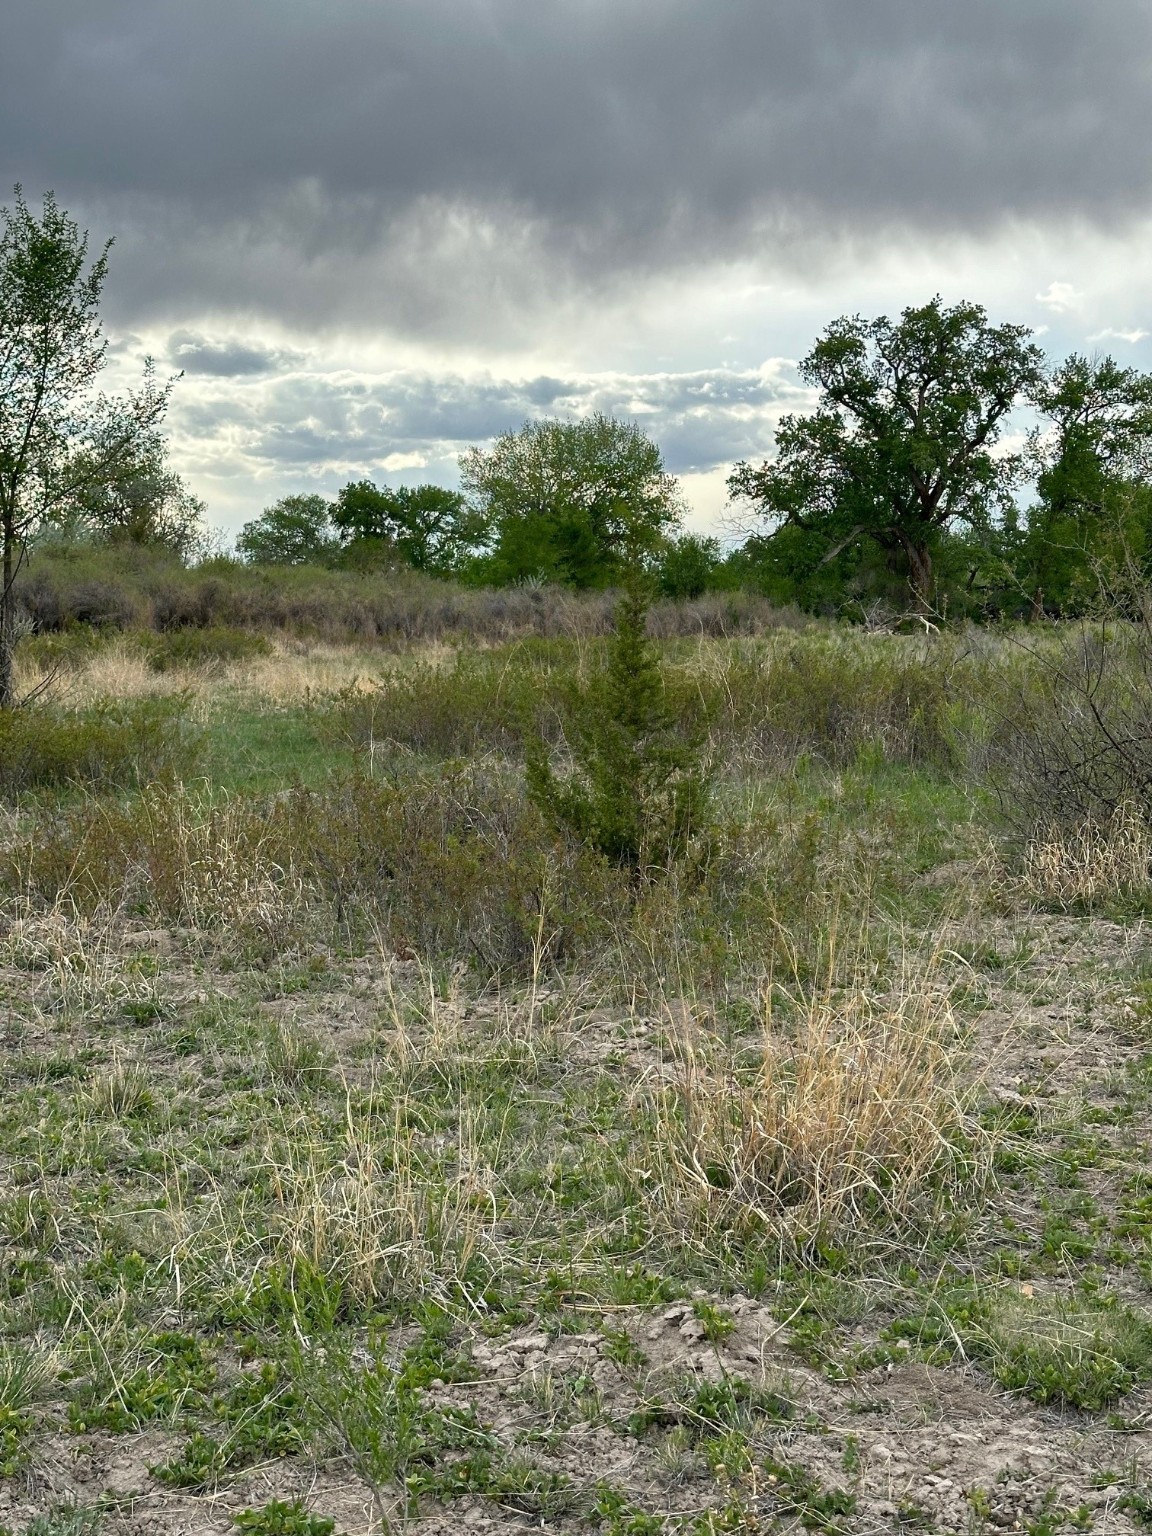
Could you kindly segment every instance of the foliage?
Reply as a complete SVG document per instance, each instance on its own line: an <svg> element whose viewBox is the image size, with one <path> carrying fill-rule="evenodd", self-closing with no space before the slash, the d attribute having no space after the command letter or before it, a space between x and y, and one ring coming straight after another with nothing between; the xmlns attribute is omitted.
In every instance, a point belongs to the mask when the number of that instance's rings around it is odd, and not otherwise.
<svg viewBox="0 0 1152 1536"><path fill-rule="evenodd" d="M201 1341L189 1335L164 1331L144 1341L145 1362L115 1383L94 1382L89 1390L74 1399L69 1408L70 1425L80 1433L101 1427L116 1432L132 1432L155 1420L175 1421L187 1408L204 1404L217 1379L214 1362Z"/></svg>
<svg viewBox="0 0 1152 1536"><path fill-rule="evenodd" d="M14 207L4 209L0 245L0 592L0 709L14 703L12 668L15 639L15 580L27 538L43 521L68 508L92 488L118 481L139 458L142 444L153 441L154 430L168 403L168 389L157 386L149 370L139 392L120 401L92 392L105 361L106 345L100 330L98 307L107 269L107 246L86 272L88 239L47 194L40 219L30 210L18 187Z"/></svg>
<svg viewBox="0 0 1152 1536"><path fill-rule="evenodd" d="M162 550L134 545L117 547L43 542L33 548L17 582L18 605L34 628L33 646L44 636L91 626L104 631L225 627L284 634L333 642L372 642L398 651L427 640L502 642L528 638L565 639L600 637L612 631L614 600L612 593L594 590L576 591L558 585L481 588L404 569L373 573L311 565L251 564L215 558L188 569ZM656 602L650 615L653 632L661 637L753 635L798 626L800 617L751 592L708 592L699 601Z"/></svg>
<svg viewBox="0 0 1152 1536"><path fill-rule="evenodd" d="M499 584L527 580L554 581L581 588L611 585L628 567L655 557L683 514L677 484L665 469L659 447L637 426L599 413L582 421L532 420L517 431L503 434L488 452L473 447L460 460L462 486L493 529L493 554L476 568L483 578Z"/></svg>
<svg viewBox="0 0 1152 1536"><path fill-rule="evenodd" d="M972 1336L975 1350L986 1358L996 1380L1006 1388L1022 1391L1035 1402L1060 1404L1097 1411L1116 1401L1152 1373L1152 1321L1117 1302L1079 1303L1052 1296L1028 1297L1004 1291L996 1293L985 1323Z"/></svg>
<svg viewBox="0 0 1152 1536"><path fill-rule="evenodd" d="M704 732L686 719L686 700L675 693L662 674L657 652L644 633L649 600L635 584L620 600L605 667L580 696L570 716L574 772L558 778L542 738L530 742L525 764L529 795L547 818L589 844L615 863L637 870L665 866L685 852L692 837L704 830L708 819L709 774L702 755Z"/></svg>
<svg viewBox="0 0 1152 1536"><path fill-rule="evenodd" d="M1092 605L1102 567L1122 565L1124 549L1148 554L1148 530L1152 523L1152 488L1147 484L1152 467L1152 377L1117 365L1112 358L1089 359L1074 353L1045 380L1036 401L1050 425L1033 433L1028 448L1037 473L1038 502L1029 513L1015 558L1017 576L1035 612L1077 613Z"/></svg>
<svg viewBox="0 0 1152 1536"><path fill-rule="evenodd" d="M258 1509L246 1509L234 1517L234 1527L253 1536L331 1536L335 1529L335 1519L312 1514L300 1500L289 1502L274 1499Z"/></svg>
<svg viewBox="0 0 1152 1536"><path fill-rule="evenodd" d="M23 1536L97 1536L105 1527L100 1509L68 1504L57 1504L50 1510L35 1517L25 1529Z"/></svg>
<svg viewBox="0 0 1152 1536"><path fill-rule="evenodd" d="M1132 808L1146 807L1152 794L1152 608L1129 621L1115 604L1092 620L1083 620L1027 651L1025 661L997 702L988 766L1007 819L1027 837L1057 832L1074 833L1087 826L1105 827Z"/></svg>
<svg viewBox="0 0 1152 1536"><path fill-rule="evenodd" d="M374 546L397 555L409 567L430 574L446 575L455 571L487 541L488 520L484 513L471 507L460 493L431 484L381 489L368 480L347 484L340 492L331 518L336 528L352 542L346 545L342 557L346 563L357 564L356 548Z"/></svg>
<svg viewBox="0 0 1152 1536"><path fill-rule="evenodd" d="M783 417L777 432L777 459L758 468L739 463L728 481L732 495L750 501L778 528L793 527L816 536L823 547L822 560L830 561L863 540L872 541L889 557L902 557L916 601L927 606L936 598L933 558L944 533L959 524L988 535L1020 474L1019 458L993 453L1006 414L1040 386L1042 355L1022 325L990 326L982 306L965 302L946 309L938 297L921 307L904 309L899 322L848 317L835 321L800 365L801 378L821 392L815 413Z"/></svg>
<svg viewBox="0 0 1152 1536"><path fill-rule="evenodd" d="M128 703L110 702L88 712L66 712L43 706L26 706L19 710L0 712L0 796L11 799L33 789L78 786L98 788L138 787L179 770L187 772L194 761L194 744L184 722L181 700L163 699Z"/></svg>
<svg viewBox="0 0 1152 1536"><path fill-rule="evenodd" d="M322 565L330 562L340 546L332 526L330 503L318 494L288 495L266 509L259 518L244 524L237 538L237 549L242 558L254 565Z"/></svg>
<svg viewBox="0 0 1152 1536"><path fill-rule="evenodd" d="M91 464L90 473L77 474L78 484L73 503L60 508L53 521L64 535L92 537L116 545L131 544L156 547L169 551L185 564L208 551L209 541L203 522L205 503L190 493L179 475L167 464L167 443L157 430L142 431L136 442L127 446L121 459L101 469L98 461ZM84 460L79 455L74 468L82 471Z"/></svg>
<svg viewBox="0 0 1152 1536"><path fill-rule="evenodd" d="M258 632L227 626L211 626L204 628L180 628L143 636L144 646L151 668L159 674L176 669L234 662L272 654L272 648L267 638Z"/></svg>
<svg viewBox="0 0 1152 1536"><path fill-rule="evenodd" d="M718 539L685 533L670 543L661 558L658 571L658 587L662 596L675 600L698 598L716 582L720 564L720 548Z"/></svg>

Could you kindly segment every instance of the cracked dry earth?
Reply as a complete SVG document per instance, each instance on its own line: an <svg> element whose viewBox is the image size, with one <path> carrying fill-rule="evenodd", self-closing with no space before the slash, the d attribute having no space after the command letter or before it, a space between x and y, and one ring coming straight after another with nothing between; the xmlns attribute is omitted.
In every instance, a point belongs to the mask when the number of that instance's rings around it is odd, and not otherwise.
<svg viewBox="0 0 1152 1536"><path fill-rule="evenodd" d="M173 1424L120 1433L69 1433L62 1398L43 1403L29 1460L0 1484L0 1524L15 1530L59 1500L105 1505L105 1530L131 1536L226 1533L241 1509L297 1497L348 1536L401 1527L417 1536L472 1530L636 1533L816 1529L863 1532L999 1530L1137 1532L1152 1521L1152 1387L1141 1384L1106 1411L1040 1405L1002 1386L961 1345L941 1356L889 1331L892 1320L921 1307L951 1261L979 1287L1018 1286L1025 1296L1070 1295L1088 1276L1138 1309L1149 1307L1149 1268L1141 1247L1117 1219L1146 1168L1149 1125L1148 937L1143 925L1029 914L954 927L938 936L966 989L976 1067L992 1100L1024 1113L1028 1156L1007 1172L968 1228L965 1255L919 1254L916 1279L885 1265L843 1276L815 1343L802 1288L756 1296L684 1283L677 1299L630 1305L570 1294L564 1306L503 1329L490 1319L457 1318L452 1342L467 1369L427 1385L427 1401L439 1410L469 1410L511 1466L532 1472L492 1493L421 1499L405 1512L390 1489L372 1489L347 1457L302 1455L245 1467L196 1492L164 1487L153 1474L187 1439ZM382 998L412 983L412 968L365 961L331 971L322 990L265 988L249 1005L265 1021L285 1016L324 1039L353 1075L382 1020ZM659 1059L656 1022L575 1008L565 1025L570 1058L592 1074ZM130 935L124 952L156 954L155 990L172 1020L230 992L244 1000L245 979L215 974L170 935ZM168 1031L142 1029L132 1048L158 1081L221 1076L202 1045L174 1056ZM8 1026L24 1060L58 1058L63 1048L49 1009L10 1007ZM43 974L9 967L1 978L10 998L45 986ZM73 1022L69 1051L97 1050L108 1031ZM30 1170L6 1155L3 1195L18 1193ZM728 1390L735 1412L711 1421L707 1386ZM736 1427L747 1448L726 1466L724 1434ZM413 1331L400 1323L387 1342L397 1360ZM1046 1242L1055 1215L1079 1240ZM241 1373L252 1364L229 1355L226 1369ZM164 1324L197 1328L175 1310Z"/></svg>

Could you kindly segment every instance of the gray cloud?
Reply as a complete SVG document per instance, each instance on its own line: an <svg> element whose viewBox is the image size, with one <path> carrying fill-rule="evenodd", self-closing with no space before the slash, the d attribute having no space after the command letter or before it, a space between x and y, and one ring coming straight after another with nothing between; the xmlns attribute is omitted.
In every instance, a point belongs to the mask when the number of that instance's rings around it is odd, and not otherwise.
<svg viewBox="0 0 1152 1536"><path fill-rule="evenodd" d="M288 378L260 381L237 376L228 392L178 398L172 421L179 442L195 445L217 473L235 474L242 463L252 475L298 473L334 478L389 472L395 464L437 466L437 478L450 478L457 454L542 414L576 418L600 409L637 421L660 443L672 472L707 471L742 455L765 451L779 413L808 398L805 392L767 368L759 371L713 370L685 374L595 375L582 378L509 380L402 374L376 378L299 373Z"/></svg>
<svg viewBox="0 0 1152 1536"><path fill-rule="evenodd" d="M1009 220L1126 223L1152 207L1152 159L1146 154L1152 9L1145 0L964 0L564 0L340 0L38 0L7 19L0 65L0 173L36 192L44 185L122 237L111 293L122 315L170 314L186 305L293 317L319 325L369 316L418 333L473 324L561 290L749 251L781 258L898 227L925 235L987 231Z"/></svg>
<svg viewBox="0 0 1152 1536"><path fill-rule="evenodd" d="M262 374L281 370L302 361L300 353L234 340L216 340L194 331L182 330L173 332L168 341L167 357L173 366L187 374L201 374L217 377L232 377Z"/></svg>

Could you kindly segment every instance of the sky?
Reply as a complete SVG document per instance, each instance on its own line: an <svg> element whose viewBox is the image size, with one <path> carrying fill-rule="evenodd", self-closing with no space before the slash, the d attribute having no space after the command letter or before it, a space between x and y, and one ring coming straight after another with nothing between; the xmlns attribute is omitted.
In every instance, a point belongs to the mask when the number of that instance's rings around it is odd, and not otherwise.
<svg viewBox="0 0 1152 1536"><path fill-rule="evenodd" d="M937 294L984 304L991 319L1031 325L1050 354L1111 352L1122 363L1152 369L1152 0L33 0L8 0L0 62L0 182L36 201L49 188L98 244L114 237L104 303L112 384L131 383L150 354L163 374L181 373L168 419L173 462L227 534L286 493L333 492L349 479L454 485L458 454L536 416L575 417L599 409L639 422L661 445L701 531L730 528L724 481L734 461L770 457L778 416L809 403L794 366L838 314L894 315Z"/></svg>

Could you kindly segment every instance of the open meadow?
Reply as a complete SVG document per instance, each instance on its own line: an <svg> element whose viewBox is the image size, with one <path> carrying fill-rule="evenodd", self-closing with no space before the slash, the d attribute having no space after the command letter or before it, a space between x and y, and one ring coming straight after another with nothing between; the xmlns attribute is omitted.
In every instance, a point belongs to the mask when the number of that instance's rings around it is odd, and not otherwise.
<svg viewBox="0 0 1152 1536"><path fill-rule="evenodd" d="M648 1536L791 1531L1133 1532L1152 1526L1152 952L1145 917L1151 844L1131 750L1148 701L1142 632L1124 625L873 634L785 613L666 604L652 613L664 682L708 791L708 811L665 859L628 863L551 817L524 777L534 751L565 770L579 701L606 664L611 603L512 591L499 623L475 605L426 632L371 639L229 623L36 634L17 648L19 692L40 697L0 719L0 1528L36 1536L512 1531Z"/></svg>

